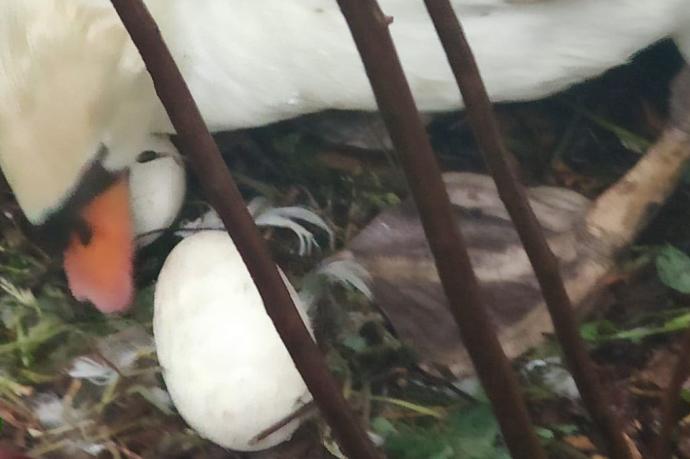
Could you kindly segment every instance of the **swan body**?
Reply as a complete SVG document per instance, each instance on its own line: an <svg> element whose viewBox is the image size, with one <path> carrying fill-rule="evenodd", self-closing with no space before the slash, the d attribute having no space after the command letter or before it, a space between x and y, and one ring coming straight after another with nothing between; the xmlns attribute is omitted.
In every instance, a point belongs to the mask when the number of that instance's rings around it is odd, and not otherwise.
<svg viewBox="0 0 690 459"><path fill-rule="evenodd" d="M203 436L220 445L235 450L255 450L268 448L289 438L299 425L298 418L259 442L253 441L254 437L292 414L312 398L265 310L263 303L248 271L230 237L223 231L203 231L186 238L175 247L166 260L155 289L154 332L157 352L166 384L175 405L184 419ZM286 280L289 291L308 327L310 323L295 291Z"/></svg>
<svg viewBox="0 0 690 459"><path fill-rule="evenodd" d="M5 0L0 8L0 165L29 221L65 235L65 256L76 260L69 266L82 268L67 276L71 283L97 283L89 291L109 290L107 305L93 295L85 295L104 311L123 310L132 295L123 292L132 285L116 275L131 265L131 248L124 248L106 266L88 253L91 239L105 248L110 237L91 216L109 215L107 211L85 210L129 198L122 191L113 199L96 203L92 199L116 182L141 153L173 130L138 54L108 2L97 0ZM329 108L371 110L377 109L359 57L336 2L328 0L146 0L209 126L215 131L255 126ZM686 0L454 0L493 101L527 100L545 96L627 61L635 52L665 37L674 37L687 57L690 53L690 10ZM390 29L419 107L426 111L444 111L463 107L443 52L422 3L405 0L380 0L383 11L394 18ZM77 280L84 272L104 271L93 279ZM130 233L127 222L109 221L123 226L117 235Z"/></svg>
<svg viewBox="0 0 690 459"><path fill-rule="evenodd" d="M358 55L336 3L325 0L305 0L286 2L281 0L247 1L207 1L203 3L181 0L180 7L162 11L158 18L164 37L176 57L209 125L214 129L250 127L325 109L376 110L375 102ZM682 0L544 0L524 5L502 1L454 0L453 4L462 21L489 93L493 101L514 101L540 98L597 75L630 59L634 53L665 37L680 34L689 23L688 4ZM393 18L390 30L420 111L456 110L463 105L442 49L422 2L403 0L380 0L383 12ZM198 51L205 43L223 43L219 46ZM186 3L195 5L187 10L181 7ZM168 129L163 123L158 129Z"/></svg>

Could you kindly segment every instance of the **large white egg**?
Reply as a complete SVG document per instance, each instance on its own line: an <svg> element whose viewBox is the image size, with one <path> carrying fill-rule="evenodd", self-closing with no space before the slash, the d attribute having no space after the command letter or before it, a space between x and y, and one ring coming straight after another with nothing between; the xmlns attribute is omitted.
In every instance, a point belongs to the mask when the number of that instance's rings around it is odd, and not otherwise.
<svg viewBox="0 0 690 459"><path fill-rule="evenodd" d="M268 448L289 439L301 421L295 420L258 443L251 441L259 434L292 414L312 398L265 310L257 289L231 238L224 231L203 231L184 239L175 247L166 260L159 277L155 293L154 333L158 356L166 384L174 403L182 417L203 436L220 445L230 449L248 451ZM286 280L292 299L301 307L297 294ZM300 309L303 320L311 328L306 312Z"/></svg>
<svg viewBox="0 0 690 459"><path fill-rule="evenodd" d="M154 151L159 155L148 161L134 163L130 168L129 182L130 186L130 201L134 224L134 230L137 237L137 246L142 247L153 242L166 229L175 221L183 204L186 191L186 176L183 162L176 150L168 152Z"/></svg>

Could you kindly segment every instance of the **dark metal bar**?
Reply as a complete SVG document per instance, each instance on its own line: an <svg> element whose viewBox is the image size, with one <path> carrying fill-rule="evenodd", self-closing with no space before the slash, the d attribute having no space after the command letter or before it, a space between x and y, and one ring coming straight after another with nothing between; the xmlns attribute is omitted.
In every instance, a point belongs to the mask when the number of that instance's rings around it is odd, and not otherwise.
<svg viewBox="0 0 690 459"><path fill-rule="evenodd" d="M594 421L601 431L607 444L607 448L612 457L618 459L632 459L631 451L624 437L618 420L612 412L603 388L600 383L593 363L581 338L572 306L560 274L558 259L552 253L544 236L541 227L530 206L522 186L517 179L511 166L512 160L504 145L489 99L473 55L457 16L448 0L424 0L442 43L466 105L466 111L476 139L495 180L499 194L511 217L533 267L554 324L556 334L563 349L566 361L572 373L585 404Z"/></svg>
<svg viewBox="0 0 690 459"><path fill-rule="evenodd" d="M661 425L659 433L654 446L655 456L656 459L670 459L671 455L671 439L677 420L680 402L680 395L683 384L690 374L690 329L684 333L680 353L669 384L663 396L661 410Z"/></svg>
<svg viewBox="0 0 690 459"><path fill-rule="evenodd" d="M138 49L153 79L156 91L176 130L183 150L187 155L211 204L217 210L234 241L263 299L266 309L323 415L331 427L344 453L350 457L366 459L381 457L346 403L337 384L329 372L324 359L300 318L264 242L259 235L240 194L202 118L198 108L167 47L154 20L141 0L111 0L113 5Z"/></svg>
<svg viewBox="0 0 690 459"><path fill-rule="evenodd" d="M546 457L534 433L528 413L520 395L516 379L499 343L493 325L483 307L478 282L472 269L466 247L455 223L446 191L441 178L440 170L423 126L388 30L388 21L375 0L338 0L360 53L377 101L407 176L436 264L444 290L450 302L450 308L461 332L462 339L471 357L483 386L491 401L507 445L514 459L540 459Z"/></svg>
<svg viewBox="0 0 690 459"><path fill-rule="evenodd" d="M654 445L655 459L667 459L671 457L671 439L673 431L676 425L681 392L683 384L690 374L690 330L686 330L683 336L680 353L672 374L670 383L663 395L660 420L661 424L659 434ZM676 78L672 84L669 126L665 132L673 132L675 138L682 139L685 148L690 148L690 67L686 66Z"/></svg>

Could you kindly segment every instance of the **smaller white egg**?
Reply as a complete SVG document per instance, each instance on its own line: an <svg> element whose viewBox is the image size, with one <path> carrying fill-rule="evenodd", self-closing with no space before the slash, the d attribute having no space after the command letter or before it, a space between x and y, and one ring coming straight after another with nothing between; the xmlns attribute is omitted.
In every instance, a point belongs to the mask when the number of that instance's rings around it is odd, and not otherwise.
<svg viewBox="0 0 690 459"><path fill-rule="evenodd" d="M201 435L226 448L244 451L265 449L289 439L302 421L296 419L259 442L254 442L255 437L288 417L312 398L264 308L263 302L243 261L230 237L224 231L202 231L181 241L168 256L161 271L155 290L154 333L158 356L169 393L181 416ZM292 286L283 277L306 325L311 330L310 322Z"/></svg>
<svg viewBox="0 0 690 459"><path fill-rule="evenodd" d="M144 162L136 162L130 168L130 201L134 223L134 230L137 237L137 247L143 247L155 241L176 219L183 204L186 191L186 177L184 165L178 153L175 149L172 153L155 151L159 156Z"/></svg>

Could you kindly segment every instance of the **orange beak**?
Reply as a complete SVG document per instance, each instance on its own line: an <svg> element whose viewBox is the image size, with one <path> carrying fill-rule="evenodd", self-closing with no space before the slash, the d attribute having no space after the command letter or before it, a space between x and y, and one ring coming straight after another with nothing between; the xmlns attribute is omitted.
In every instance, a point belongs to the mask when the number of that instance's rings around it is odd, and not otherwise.
<svg viewBox="0 0 690 459"><path fill-rule="evenodd" d="M89 235L72 234L69 244L64 253L64 266L70 289L75 298L81 301L90 300L101 312L112 313L126 310L133 298L133 260L134 256L133 227L129 201L129 190L126 178L121 178L90 202L80 213Z"/></svg>

